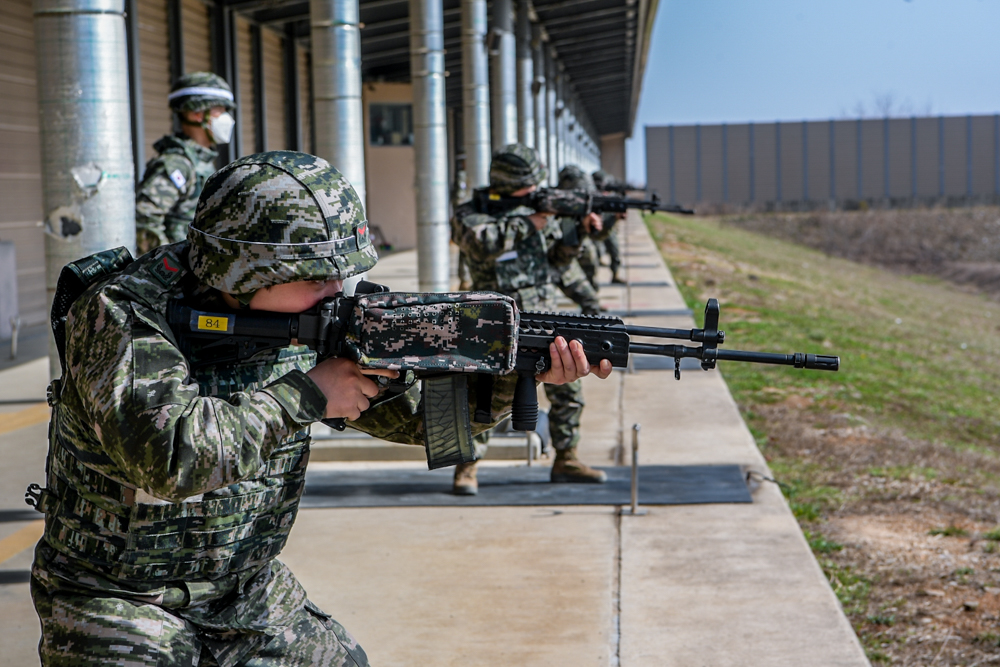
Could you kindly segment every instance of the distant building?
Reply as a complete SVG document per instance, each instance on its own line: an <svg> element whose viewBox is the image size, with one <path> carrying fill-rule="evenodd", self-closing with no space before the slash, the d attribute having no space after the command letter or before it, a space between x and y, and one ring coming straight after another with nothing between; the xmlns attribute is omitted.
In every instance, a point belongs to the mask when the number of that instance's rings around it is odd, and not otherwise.
<svg viewBox="0 0 1000 667"><path fill-rule="evenodd" d="M645 131L648 189L667 201L688 205L711 204L787 209L805 209L826 206L945 204L1000 201L1000 115L981 116L925 117L708 125L646 126Z"/></svg>

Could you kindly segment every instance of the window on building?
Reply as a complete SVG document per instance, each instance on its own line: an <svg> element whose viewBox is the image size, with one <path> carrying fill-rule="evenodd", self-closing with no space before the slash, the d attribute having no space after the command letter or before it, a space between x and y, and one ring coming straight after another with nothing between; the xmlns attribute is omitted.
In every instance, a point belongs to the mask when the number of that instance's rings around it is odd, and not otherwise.
<svg viewBox="0 0 1000 667"><path fill-rule="evenodd" d="M370 142L372 146L412 146L413 140L412 104L369 104Z"/></svg>

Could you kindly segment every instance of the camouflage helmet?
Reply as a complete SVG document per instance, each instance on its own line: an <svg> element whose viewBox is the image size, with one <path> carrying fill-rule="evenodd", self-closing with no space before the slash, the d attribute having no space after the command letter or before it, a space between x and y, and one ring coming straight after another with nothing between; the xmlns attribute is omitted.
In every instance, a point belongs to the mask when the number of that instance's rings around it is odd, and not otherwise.
<svg viewBox="0 0 1000 667"><path fill-rule="evenodd" d="M342 174L321 158L293 151L275 151L247 156L228 164L209 178L199 199L194 219L188 232L190 266L202 282L221 291L239 296L250 294L261 288L296 281L342 279L370 270L377 261L377 253L371 242L362 204L354 189Z"/></svg>
<svg viewBox="0 0 1000 667"><path fill-rule="evenodd" d="M595 187L594 182L591 177L579 167L575 165L567 165L560 170L559 175L558 188L564 190L578 190L590 192L595 192Z"/></svg>
<svg viewBox="0 0 1000 667"><path fill-rule="evenodd" d="M593 172L592 177L596 188L600 190L604 190L613 185L616 180L613 176L604 170L602 169Z"/></svg>
<svg viewBox="0 0 1000 667"><path fill-rule="evenodd" d="M234 96L229 85L222 77L210 72L193 72L180 77L174 84L168 97L169 106L176 112L197 112L216 106L221 106L232 112L235 108Z"/></svg>
<svg viewBox="0 0 1000 667"><path fill-rule="evenodd" d="M501 194L509 194L525 187L539 184L547 177L547 171L535 150L522 144L510 144L494 153L491 161L489 177L491 189Z"/></svg>

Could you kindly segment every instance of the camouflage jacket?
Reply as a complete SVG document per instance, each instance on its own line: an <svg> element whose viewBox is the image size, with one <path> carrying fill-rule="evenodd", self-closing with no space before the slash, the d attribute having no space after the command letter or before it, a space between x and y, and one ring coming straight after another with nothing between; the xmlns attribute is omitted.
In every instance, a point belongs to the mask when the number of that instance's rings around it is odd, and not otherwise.
<svg viewBox="0 0 1000 667"><path fill-rule="evenodd" d="M67 320L64 377L54 384L47 485L39 505L46 515L45 534L36 551L34 578L51 592L65 590L87 595L111 594L163 606L210 632L276 633L305 603L305 592L294 577L272 561L287 540L302 492L309 445L308 425L322 418L327 399L305 372L314 365L314 354L302 347L285 348L225 367L191 368L165 318L168 299L183 297L210 308L220 308L218 292L197 284L186 263L187 243L162 246L85 292L74 304ZM353 427L400 442L422 444L423 426L417 385L400 394L380 397ZM496 384L492 412L497 422L510 408L515 374Z"/></svg>
<svg viewBox="0 0 1000 667"><path fill-rule="evenodd" d="M193 219L198 200L206 181L216 170L215 163L218 153L197 143L184 135L166 135L153 145L159 155L147 163L143 178L136 191L136 210L137 248L141 254L161 245L185 240L187 234L187 228Z"/></svg>
<svg viewBox="0 0 1000 667"><path fill-rule="evenodd" d="M473 201L458 207L451 221L452 239L466 255L474 289L498 291L514 297L522 309L554 309L555 290L551 266L565 266L579 254L580 241L575 221L569 219L551 220L539 231L528 217L535 211L525 207L515 208L498 217L476 212Z"/></svg>

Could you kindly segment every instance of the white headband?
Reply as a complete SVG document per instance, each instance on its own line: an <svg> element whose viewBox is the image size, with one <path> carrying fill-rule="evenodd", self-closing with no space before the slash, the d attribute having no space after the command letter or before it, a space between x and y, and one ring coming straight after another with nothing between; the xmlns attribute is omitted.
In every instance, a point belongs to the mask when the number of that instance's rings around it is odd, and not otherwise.
<svg viewBox="0 0 1000 667"><path fill-rule="evenodd" d="M194 86L182 88L168 94L168 102L178 97L194 95L203 95L222 98L232 102L234 98L233 94L229 91L219 88Z"/></svg>

